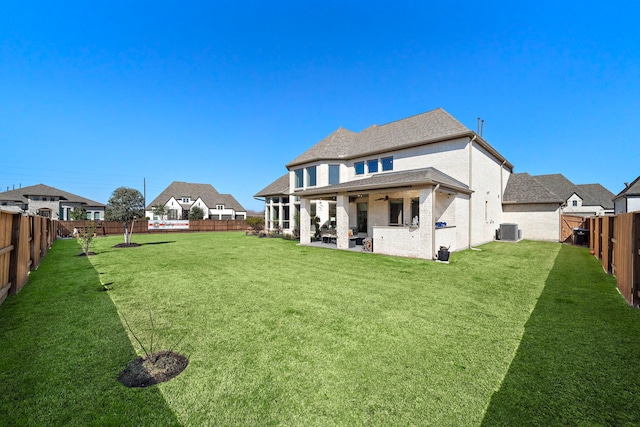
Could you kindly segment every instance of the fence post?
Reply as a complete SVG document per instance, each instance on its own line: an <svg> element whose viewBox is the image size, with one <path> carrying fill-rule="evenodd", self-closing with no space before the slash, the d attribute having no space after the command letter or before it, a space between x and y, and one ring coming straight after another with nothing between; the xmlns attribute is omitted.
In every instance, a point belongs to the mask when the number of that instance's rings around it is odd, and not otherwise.
<svg viewBox="0 0 640 427"><path fill-rule="evenodd" d="M20 245L24 242L21 242L21 226L22 216L19 214L14 214L12 219L11 236L11 244L13 248L10 255L9 276L10 287L9 291L9 295L16 295L19 285L18 280L19 263L20 253Z"/></svg>

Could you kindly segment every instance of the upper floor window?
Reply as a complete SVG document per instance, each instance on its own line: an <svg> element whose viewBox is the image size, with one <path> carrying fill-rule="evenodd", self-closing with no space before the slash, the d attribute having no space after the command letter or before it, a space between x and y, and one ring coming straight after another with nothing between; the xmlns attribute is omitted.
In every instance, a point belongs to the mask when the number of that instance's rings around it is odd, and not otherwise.
<svg viewBox="0 0 640 427"><path fill-rule="evenodd" d="M360 175L364 174L364 162L356 162L354 163L355 173L356 175Z"/></svg>
<svg viewBox="0 0 640 427"><path fill-rule="evenodd" d="M339 165L329 165L329 184L337 184L340 182L339 169Z"/></svg>
<svg viewBox="0 0 640 427"><path fill-rule="evenodd" d="M316 166L312 166L307 168L307 185L311 187L316 185L317 179Z"/></svg>
<svg viewBox="0 0 640 427"><path fill-rule="evenodd" d="M393 170L393 157L386 157L381 159L382 165L382 170L385 171L389 171Z"/></svg>
<svg viewBox="0 0 640 427"><path fill-rule="evenodd" d="M190 197L182 197L182 202L185 203L189 203L190 201Z"/></svg>
<svg viewBox="0 0 640 427"><path fill-rule="evenodd" d="M572 202L572 206L576 207L578 206L578 202L577 200L573 200Z"/></svg>
<svg viewBox="0 0 640 427"><path fill-rule="evenodd" d="M374 160L369 160L367 161L367 165L368 173L374 173L378 172L378 159L372 159Z"/></svg>
<svg viewBox="0 0 640 427"><path fill-rule="evenodd" d="M225 205L223 204L217 204L216 207L216 209L220 210L225 209Z"/></svg>
<svg viewBox="0 0 640 427"><path fill-rule="evenodd" d="M295 188L302 188L304 185L303 177L304 177L303 173L303 169L298 169L294 171L295 177Z"/></svg>

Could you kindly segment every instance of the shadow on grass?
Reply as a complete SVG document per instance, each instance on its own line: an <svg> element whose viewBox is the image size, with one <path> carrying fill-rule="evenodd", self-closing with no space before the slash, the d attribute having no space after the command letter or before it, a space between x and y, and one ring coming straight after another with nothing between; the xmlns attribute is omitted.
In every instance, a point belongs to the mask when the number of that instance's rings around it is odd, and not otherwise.
<svg viewBox="0 0 640 427"><path fill-rule="evenodd" d="M640 394L640 354L638 350L640 341L640 312L629 307L617 291L614 278L605 274L597 261L583 248L563 246L548 277L544 290L525 327L524 335L500 389L492 396L483 421L483 426L533 425L640 425L640 408L637 404L637 398Z"/></svg>
<svg viewBox="0 0 640 427"><path fill-rule="evenodd" d="M0 382L2 389L0 403L0 418L2 425L177 425L178 421L157 387L151 387L143 390L127 388L117 381L118 373L137 356L121 323L116 309L107 292L96 291L101 287L99 275L86 257L77 257L77 244L57 241L37 270L31 274L30 280L19 294L6 300L0 309Z"/></svg>

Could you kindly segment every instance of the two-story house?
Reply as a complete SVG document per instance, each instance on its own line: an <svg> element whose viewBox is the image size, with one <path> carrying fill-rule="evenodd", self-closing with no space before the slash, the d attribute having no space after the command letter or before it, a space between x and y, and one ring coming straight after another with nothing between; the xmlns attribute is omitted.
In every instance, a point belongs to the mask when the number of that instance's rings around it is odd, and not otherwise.
<svg viewBox="0 0 640 427"><path fill-rule="evenodd" d="M199 207L204 212L204 219L229 220L246 219L246 211L231 194L221 194L210 184L202 184L174 181L149 204L145 207L145 215L151 219L166 219L171 220L188 219L190 210L194 207ZM158 218L153 209L158 206L164 207L166 213L163 218Z"/></svg>
<svg viewBox="0 0 640 427"><path fill-rule="evenodd" d="M300 244L310 244L315 231L314 222L335 228L337 248L349 248L355 233L373 238L373 251L377 253L429 259L433 259L439 247L446 246L452 251L491 241L502 218L502 195L514 167L478 134L467 128L443 109L438 109L383 125L374 125L358 133L340 128L287 164L287 173L255 195L265 199L265 217L267 229L279 228L291 232L299 226Z"/></svg>
<svg viewBox="0 0 640 427"><path fill-rule="evenodd" d="M34 215L38 215L60 220L72 220L71 213L74 209L80 208L84 208L86 215L86 219L97 220L104 220L105 205L101 203L52 187L42 184L37 185L28 186L0 193L0 209Z"/></svg>

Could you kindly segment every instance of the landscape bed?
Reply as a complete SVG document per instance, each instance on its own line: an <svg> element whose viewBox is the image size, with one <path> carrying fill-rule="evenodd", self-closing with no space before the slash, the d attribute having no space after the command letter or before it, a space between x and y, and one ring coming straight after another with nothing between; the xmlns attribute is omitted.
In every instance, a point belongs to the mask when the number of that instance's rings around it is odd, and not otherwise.
<svg viewBox="0 0 640 427"><path fill-rule="evenodd" d="M0 420L8 425L612 425L639 425L640 374L639 369L640 313L627 306L615 288L615 279L606 275L587 249L545 242L492 243L470 250L451 254L450 264L299 246L293 241L257 238L234 232L216 233L133 235L139 247L115 248L121 237L95 238L91 249L97 255L79 258L80 247L74 240L58 240L23 290L0 307ZM117 378L130 361L145 354L138 341L148 349L176 351L190 360L184 372L167 382L144 388L127 388Z"/></svg>

